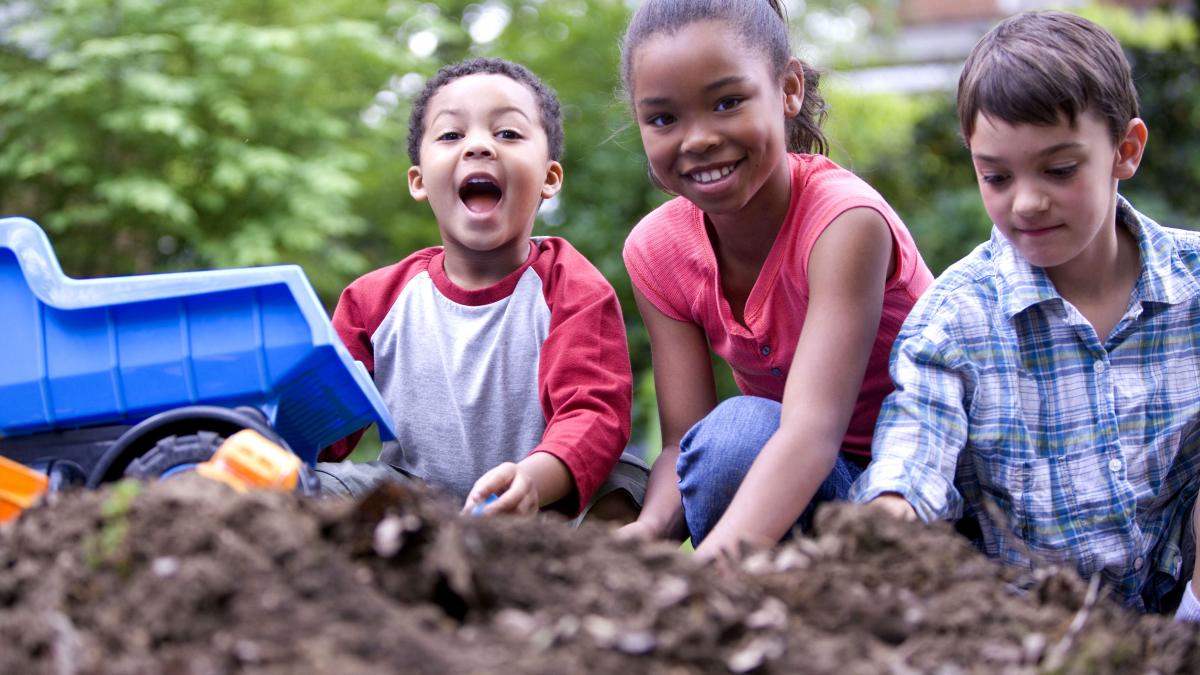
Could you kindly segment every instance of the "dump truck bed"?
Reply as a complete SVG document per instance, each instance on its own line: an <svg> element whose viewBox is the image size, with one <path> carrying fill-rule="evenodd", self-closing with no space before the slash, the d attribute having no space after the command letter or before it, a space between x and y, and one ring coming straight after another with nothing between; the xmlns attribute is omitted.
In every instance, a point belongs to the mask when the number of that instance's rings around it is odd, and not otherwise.
<svg viewBox="0 0 1200 675"><path fill-rule="evenodd" d="M275 429L297 455L311 464L322 447L374 422L385 440L395 438L391 418L366 370L349 356L301 268L291 265L80 280L65 276L42 229L28 219L0 219L0 436L14 436L108 424L134 424L154 414L187 405L254 406L265 412Z"/></svg>

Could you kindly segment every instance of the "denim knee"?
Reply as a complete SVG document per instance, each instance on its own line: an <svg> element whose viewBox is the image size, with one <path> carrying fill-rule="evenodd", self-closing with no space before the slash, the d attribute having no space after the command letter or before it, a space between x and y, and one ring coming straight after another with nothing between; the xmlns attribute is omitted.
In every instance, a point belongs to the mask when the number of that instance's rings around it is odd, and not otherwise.
<svg viewBox="0 0 1200 675"><path fill-rule="evenodd" d="M687 432L681 441L677 468L685 518L693 543L698 544L715 525L729 504L761 449L778 428L781 408L779 402L759 397L739 396L725 400Z"/></svg>

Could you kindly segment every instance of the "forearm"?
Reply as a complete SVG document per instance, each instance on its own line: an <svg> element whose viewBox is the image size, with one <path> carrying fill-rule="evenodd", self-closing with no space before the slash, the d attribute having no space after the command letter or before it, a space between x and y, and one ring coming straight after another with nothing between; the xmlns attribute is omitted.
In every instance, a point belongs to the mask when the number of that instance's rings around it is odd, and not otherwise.
<svg viewBox="0 0 1200 675"><path fill-rule="evenodd" d="M802 444L796 441L797 436L782 429L774 434L760 452L726 511L708 537L717 545L726 541L744 540L754 544L769 545L778 542L796 522L832 469L836 460L837 446L830 444Z"/></svg>
<svg viewBox="0 0 1200 675"><path fill-rule="evenodd" d="M645 524L659 537L681 541L688 535L683 512L681 494L678 488L678 476L676 468L680 450L678 445L664 446L651 469L647 484L647 489L638 521Z"/></svg>
<svg viewBox="0 0 1200 675"><path fill-rule="evenodd" d="M557 502L570 494L574 487L573 479L566 465L555 456L547 452L534 452L517 464L518 469L529 478L537 490L540 508Z"/></svg>

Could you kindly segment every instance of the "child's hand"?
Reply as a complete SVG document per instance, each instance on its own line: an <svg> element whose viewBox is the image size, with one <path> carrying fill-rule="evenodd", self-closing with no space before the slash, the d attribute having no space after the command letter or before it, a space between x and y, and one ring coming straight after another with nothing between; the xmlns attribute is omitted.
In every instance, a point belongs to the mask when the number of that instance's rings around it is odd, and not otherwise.
<svg viewBox="0 0 1200 675"><path fill-rule="evenodd" d="M767 549L779 543L773 540L748 536L744 533L729 539L723 537L718 533L706 538L695 550L695 558L699 561L707 563L715 563L718 567L726 571L732 570L748 554L754 551Z"/></svg>
<svg viewBox="0 0 1200 675"><path fill-rule="evenodd" d="M917 515L915 511L905 498L898 494L894 493L884 493L869 502L870 505L882 511L890 516L901 520L912 521L917 519Z"/></svg>
<svg viewBox="0 0 1200 675"><path fill-rule="evenodd" d="M1200 501L1192 508L1192 518L1193 538L1200 534L1200 507ZM1193 584L1200 584L1200 576L1197 572L1200 568L1200 555L1196 555L1195 558L1192 580L1193 578ZM1192 594L1197 594L1197 585L1192 585ZM1195 596L1200 600L1200 595Z"/></svg>
<svg viewBox="0 0 1200 675"><path fill-rule="evenodd" d="M660 537L649 524L643 521L634 521L618 528L615 532L615 536L619 539L638 541L652 541Z"/></svg>
<svg viewBox="0 0 1200 675"><path fill-rule="evenodd" d="M510 514L526 516L535 514L539 507L539 496L537 488L532 479L519 469L518 464L507 462L494 467L477 480L467 498L462 510L464 514L471 513L477 505L484 504L491 494L499 497L482 509L482 515Z"/></svg>

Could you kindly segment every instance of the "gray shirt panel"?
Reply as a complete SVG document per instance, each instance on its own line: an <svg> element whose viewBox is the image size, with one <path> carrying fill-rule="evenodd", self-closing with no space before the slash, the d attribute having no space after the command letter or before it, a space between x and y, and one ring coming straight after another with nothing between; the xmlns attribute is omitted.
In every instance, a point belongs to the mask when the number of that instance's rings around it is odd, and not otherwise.
<svg viewBox="0 0 1200 675"><path fill-rule="evenodd" d="M426 271L408 282L372 338L375 361L374 379L397 424L398 441L385 443L379 458L441 488L462 501L481 474L503 462L521 460L541 441L546 425L539 398L540 349L549 332L550 315L540 278L531 267L524 272L511 295L488 305L468 306L453 302L439 292Z"/></svg>

